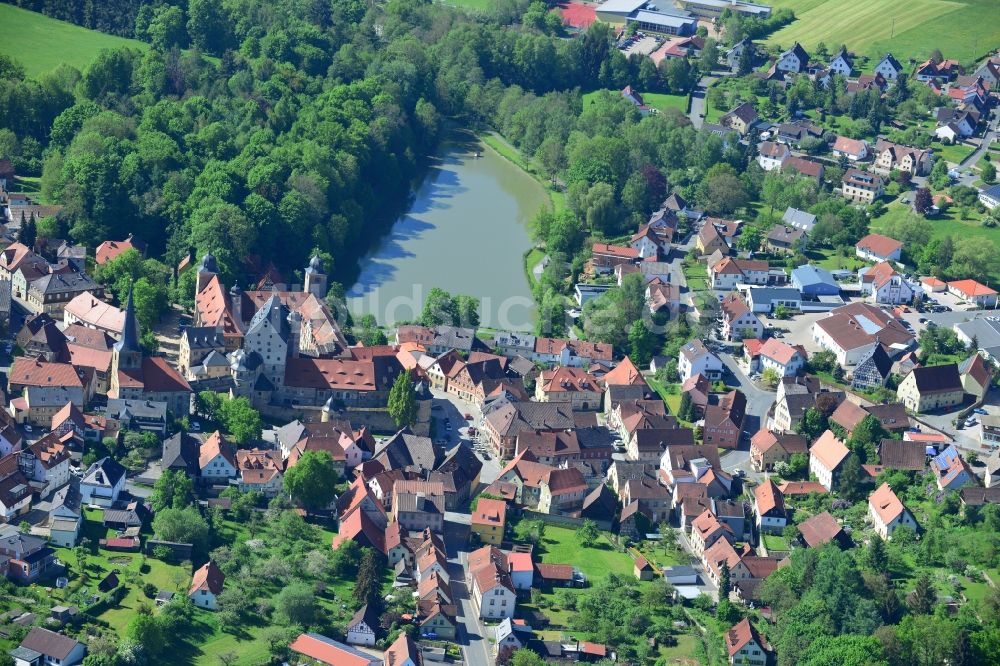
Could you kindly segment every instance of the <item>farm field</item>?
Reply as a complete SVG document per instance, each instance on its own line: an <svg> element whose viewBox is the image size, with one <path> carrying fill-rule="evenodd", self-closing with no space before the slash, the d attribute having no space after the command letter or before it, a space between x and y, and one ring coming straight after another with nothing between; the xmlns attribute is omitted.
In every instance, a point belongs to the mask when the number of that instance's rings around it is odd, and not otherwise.
<svg viewBox="0 0 1000 666"><path fill-rule="evenodd" d="M808 51L824 41L831 52L843 43L852 51L870 57L869 70L886 51L891 51L905 67L908 60L922 61L936 45L946 57L965 62L980 58L1000 44L1000 21L996 20L997 4L992 0L774 0L770 4L777 8L791 8L796 14L797 20L770 36L767 42L788 47L798 40Z"/></svg>
<svg viewBox="0 0 1000 666"><path fill-rule="evenodd" d="M29 76L35 76L53 69L63 63L68 63L81 70L93 60L102 49L115 48L126 46L146 50L150 46L137 40L127 39L94 31L7 4L0 4L0 23L5 27L5 37L0 42L0 53L13 57L24 65Z"/></svg>

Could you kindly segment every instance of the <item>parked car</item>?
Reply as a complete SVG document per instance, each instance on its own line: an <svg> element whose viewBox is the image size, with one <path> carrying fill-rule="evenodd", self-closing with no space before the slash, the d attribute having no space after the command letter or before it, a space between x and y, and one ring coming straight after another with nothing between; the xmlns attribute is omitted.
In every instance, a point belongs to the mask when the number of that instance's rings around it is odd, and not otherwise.
<svg viewBox="0 0 1000 666"><path fill-rule="evenodd" d="M190 430L193 432L200 432L201 430L201 425L199 421L191 421L190 424Z"/></svg>
<svg viewBox="0 0 1000 666"><path fill-rule="evenodd" d="M965 422L966 427L971 427L975 426L978 422L976 418L974 417L969 417Z"/></svg>
<svg viewBox="0 0 1000 666"><path fill-rule="evenodd" d="M987 411L983 408L977 408L973 410L975 414L983 415L987 415Z"/></svg>

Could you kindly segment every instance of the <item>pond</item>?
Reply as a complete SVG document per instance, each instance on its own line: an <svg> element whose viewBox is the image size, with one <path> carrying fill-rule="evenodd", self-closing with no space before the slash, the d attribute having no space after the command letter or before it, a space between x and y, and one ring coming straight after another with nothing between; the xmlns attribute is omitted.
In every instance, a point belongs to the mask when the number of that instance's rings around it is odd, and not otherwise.
<svg viewBox="0 0 1000 666"><path fill-rule="evenodd" d="M456 132L445 142L414 195L409 211L396 222L389 233L361 260L358 280L348 292L349 307L354 314L373 313L381 325L419 318L424 298L430 289L437 286L451 293L469 295L481 300L481 326L520 330L531 329L534 306L523 263L523 255L532 245L526 224L549 198L540 182L468 134Z"/></svg>

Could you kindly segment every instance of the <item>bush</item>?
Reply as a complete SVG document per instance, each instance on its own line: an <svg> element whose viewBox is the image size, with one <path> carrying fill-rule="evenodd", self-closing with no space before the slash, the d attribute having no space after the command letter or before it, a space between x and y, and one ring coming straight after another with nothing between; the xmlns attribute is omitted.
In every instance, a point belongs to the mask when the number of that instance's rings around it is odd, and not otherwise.
<svg viewBox="0 0 1000 666"><path fill-rule="evenodd" d="M148 598L152 599L156 597L158 590L156 586L151 583L145 583L142 588L144 595Z"/></svg>

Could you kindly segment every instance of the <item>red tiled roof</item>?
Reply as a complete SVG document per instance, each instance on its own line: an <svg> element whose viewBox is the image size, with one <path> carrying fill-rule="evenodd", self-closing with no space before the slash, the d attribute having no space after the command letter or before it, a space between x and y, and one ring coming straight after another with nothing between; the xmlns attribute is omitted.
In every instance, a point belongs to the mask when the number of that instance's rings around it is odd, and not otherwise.
<svg viewBox="0 0 1000 666"><path fill-rule="evenodd" d="M844 460L850 452L844 443L837 438L831 430L826 430L813 445L810 450L810 454L815 456L826 469L832 471L836 469Z"/></svg>
<svg viewBox="0 0 1000 666"><path fill-rule="evenodd" d="M869 234L856 243L856 248L868 251L880 257L887 257L902 247L902 243L889 237L879 234Z"/></svg>
<svg viewBox="0 0 1000 666"><path fill-rule="evenodd" d="M869 498L869 504L883 522L885 524L889 524L904 512L905 508L888 483L883 483L880 487L871 494Z"/></svg>
<svg viewBox="0 0 1000 666"><path fill-rule="evenodd" d="M168 363L164 357L144 357L142 363L142 370L144 391L161 393L176 392L191 392L191 388L187 381L173 368Z"/></svg>
<svg viewBox="0 0 1000 666"><path fill-rule="evenodd" d="M971 297L997 295L996 291L972 279L966 279L962 280L952 281L947 283L948 287L958 291L967 297Z"/></svg>
<svg viewBox="0 0 1000 666"><path fill-rule="evenodd" d="M83 385L73 366L66 363L52 363L29 357L17 357L10 372L9 385L13 386L60 387L82 387Z"/></svg>
<svg viewBox="0 0 1000 666"><path fill-rule="evenodd" d="M639 257L639 250L629 247L613 245L605 243L594 243L592 247L592 251L595 255L599 254L613 256L626 259L634 259Z"/></svg>
<svg viewBox="0 0 1000 666"><path fill-rule="evenodd" d="M191 585L189 589L188 596L199 590L207 590L215 595L219 595L223 590L225 576L220 568L211 560L194 572Z"/></svg>

